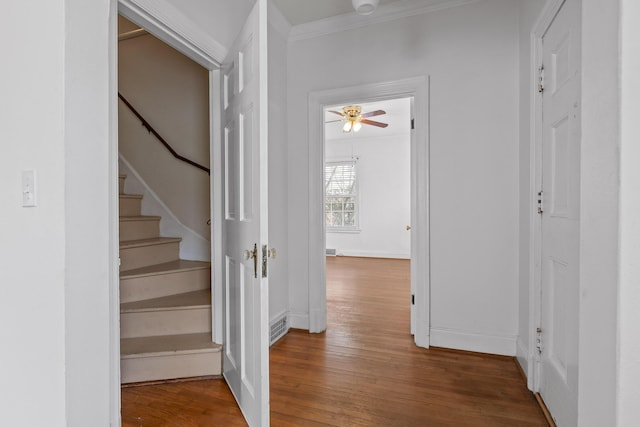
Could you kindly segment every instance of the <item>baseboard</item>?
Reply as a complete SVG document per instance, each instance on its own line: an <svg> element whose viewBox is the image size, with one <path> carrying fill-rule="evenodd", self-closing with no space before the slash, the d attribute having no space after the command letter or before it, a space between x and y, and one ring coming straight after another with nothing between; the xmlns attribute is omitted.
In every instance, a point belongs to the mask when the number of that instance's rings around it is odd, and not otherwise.
<svg viewBox="0 0 640 427"><path fill-rule="evenodd" d="M522 370L527 379L529 376L528 367L529 369L528 356L528 352L524 345L523 341L518 337L516 344L516 359Z"/></svg>
<svg viewBox="0 0 640 427"><path fill-rule="evenodd" d="M127 178L125 182L125 191L129 194L139 194L143 195L142 206L143 214L148 215L161 216L160 227L160 232L162 236L181 237L180 250L180 258L188 260L205 261L211 261L211 242L182 223L176 216L162 201L159 197L148 185L126 159L121 155L119 155L119 167L120 173L126 174Z"/></svg>
<svg viewBox="0 0 640 427"><path fill-rule="evenodd" d="M486 353L499 355L516 356L516 336L482 334L474 332L432 327L430 331L430 345L432 346Z"/></svg>
<svg viewBox="0 0 640 427"><path fill-rule="evenodd" d="M350 250L346 250L336 249L336 256L355 257L363 257L380 258L403 259L410 259L410 254L406 253L397 253L377 251L364 251Z"/></svg>
<svg viewBox="0 0 640 427"><path fill-rule="evenodd" d="M289 322L290 328L297 329L305 330L309 330L309 317L308 313L289 312Z"/></svg>

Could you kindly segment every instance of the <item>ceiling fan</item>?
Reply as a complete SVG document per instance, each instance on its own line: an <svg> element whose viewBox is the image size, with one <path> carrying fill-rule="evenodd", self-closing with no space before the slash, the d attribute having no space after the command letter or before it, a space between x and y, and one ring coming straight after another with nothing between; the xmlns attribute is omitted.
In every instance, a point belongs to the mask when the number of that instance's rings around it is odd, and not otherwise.
<svg viewBox="0 0 640 427"><path fill-rule="evenodd" d="M365 113L361 113L361 106L355 105L343 106L343 113L329 109L329 112L341 116L341 119L327 121L326 123L339 122L344 122L343 132L352 132L350 131L358 132L364 124L370 125L382 128L386 128L389 124L367 119L371 117L387 114L384 110L377 110Z"/></svg>

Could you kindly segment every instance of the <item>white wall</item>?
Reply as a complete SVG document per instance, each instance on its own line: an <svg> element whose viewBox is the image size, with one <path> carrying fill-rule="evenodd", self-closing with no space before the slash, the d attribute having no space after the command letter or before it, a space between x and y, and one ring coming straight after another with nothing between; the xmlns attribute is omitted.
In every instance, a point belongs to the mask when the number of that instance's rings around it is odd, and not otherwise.
<svg viewBox="0 0 640 427"><path fill-rule="evenodd" d="M528 376L529 360L531 351L529 347L530 333L538 325L530 325L530 278L531 270L530 261L531 221L532 213L535 209L534 200L532 194L532 182L533 178L531 164L532 151L531 130L531 104L535 91L533 81L531 57L531 33L534 25L545 3L545 0L520 0L519 27L519 77L520 81L519 90L519 217L519 251L518 268L519 278L518 301L519 327L518 332L517 351L518 361Z"/></svg>
<svg viewBox="0 0 640 427"><path fill-rule="evenodd" d="M286 125L287 121L286 97L287 81L287 45L286 36L277 29L273 23L281 21L279 16L274 16L278 11L270 7L268 13L269 26L268 31L268 65L269 131L269 238L271 247L276 248L277 256L275 260L270 260L269 285L269 317L271 321L275 320L281 315L288 312L289 306L289 289L287 280L288 260L287 242L288 238L288 219L289 221L287 186L288 179Z"/></svg>
<svg viewBox="0 0 640 427"><path fill-rule="evenodd" d="M615 425L616 395L618 262L618 251L619 133L619 15L618 2L604 2L597 0L582 0L582 133L581 164L580 285L579 378L578 425L583 426Z"/></svg>
<svg viewBox="0 0 640 427"><path fill-rule="evenodd" d="M208 71L188 58L151 35L120 41L118 51L119 91L179 154L209 168L209 92ZM119 150L150 188L175 215L179 221L205 239L209 239L211 229L206 223L210 217L210 182L207 173L175 158L158 140L145 129L130 110L120 101L119 106Z"/></svg>
<svg viewBox="0 0 640 427"><path fill-rule="evenodd" d="M3 225L0 231L0 282L3 286L0 301L0 335L3 341L0 410L3 425L24 426L82 426L88 418L97 425L108 425L111 398L109 391L110 342L109 337L109 281L114 261L109 236L109 193L117 187L109 181L109 78L108 23L111 10L109 1L49 0L28 3L16 2L4 5L0 21L0 45L6 61L0 84L3 102L0 117L0 138L3 142L0 160L0 193L4 199L0 209ZM20 174L25 168L37 171L38 207L21 208Z"/></svg>
<svg viewBox="0 0 640 427"><path fill-rule="evenodd" d="M621 164L620 219L620 287L618 301L619 364L617 374L618 387L617 394L617 426L622 427L632 425L640 420L640 362L639 356L640 352L640 295L640 234L640 170L637 166L640 162L640 122L638 118L640 111L640 85L637 78L637 71L640 67L640 27L637 26L636 17L640 16L640 3L632 0L622 0L621 5L621 46L622 50L621 89L621 149L620 158Z"/></svg>
<svg viewBox="0 0 640 427"><path fill-rule="evenodd" d="M291 43L289 51L288 115L297 119L289 121L289 175L290 225L289 234L291 310L302 315L308 314L308 213L307 116L298 112L305 108L309 91L387 81L422 75L430 75L431 235L431 304L432 344L514 355L517 336L518 186L518 3L504 0L488 0L466 6L429 13L359 29ZM349 40L349 48L343 50L344 40Z"/></svg>
<svg viewBox="0 0 640 427"><path fill-rule="evenodd" d="M336 249L338 255L351 256L365 256L389 258L410 258L410 233L404 228L411 224L410 175L410 137L407 126L407 133L403 135L377 136L368 138L352 133L346 134L340 139L325 140L325 161L349 161L353 156L357 158L357 177L359 212L359 232L338 232L327 230L326 237L326 247ZM410 100L406 98L403 103L409 104ZM404 118L409 124L409 114ZM375 119L384 120L385 115Z"/></svg>

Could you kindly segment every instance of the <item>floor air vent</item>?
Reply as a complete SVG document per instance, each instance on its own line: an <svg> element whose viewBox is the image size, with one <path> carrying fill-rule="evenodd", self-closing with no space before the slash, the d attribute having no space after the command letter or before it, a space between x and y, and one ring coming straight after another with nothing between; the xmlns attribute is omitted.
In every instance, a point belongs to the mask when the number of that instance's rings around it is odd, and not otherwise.
<svg viewBox="0 0 640 427"><path fill-rule="evenodd" d="M270 346L283 336L285 335L288 330L288 324L287 317L285 314L283 317L276 321L271 324L270 329Z"/></svg>
<svg viewBox="0 0 640 427"><path fill-rule="evenodd" d="M328 249L327 247L326 252L326 256L336 256L337 250L335 249Z"/></svg>

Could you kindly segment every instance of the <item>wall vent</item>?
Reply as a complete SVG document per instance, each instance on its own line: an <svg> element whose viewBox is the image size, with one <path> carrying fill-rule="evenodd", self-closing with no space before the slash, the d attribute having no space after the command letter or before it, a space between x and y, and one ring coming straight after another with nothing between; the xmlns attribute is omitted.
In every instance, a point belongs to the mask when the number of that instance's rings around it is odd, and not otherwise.
<svg viewBox="0 0 640 427"><path fill-rule="evenodd" d="M272 345L287 333L289 328L287 315L285 313L281 318L271 323L270 328L270 345Z"/></svg>
<svg viewBox="0 0 640 427"><path fill-rule="evenodd" d="M326 251L326 256L336 256L337 250L335 249L331 249L327 248Z"/></svg>

